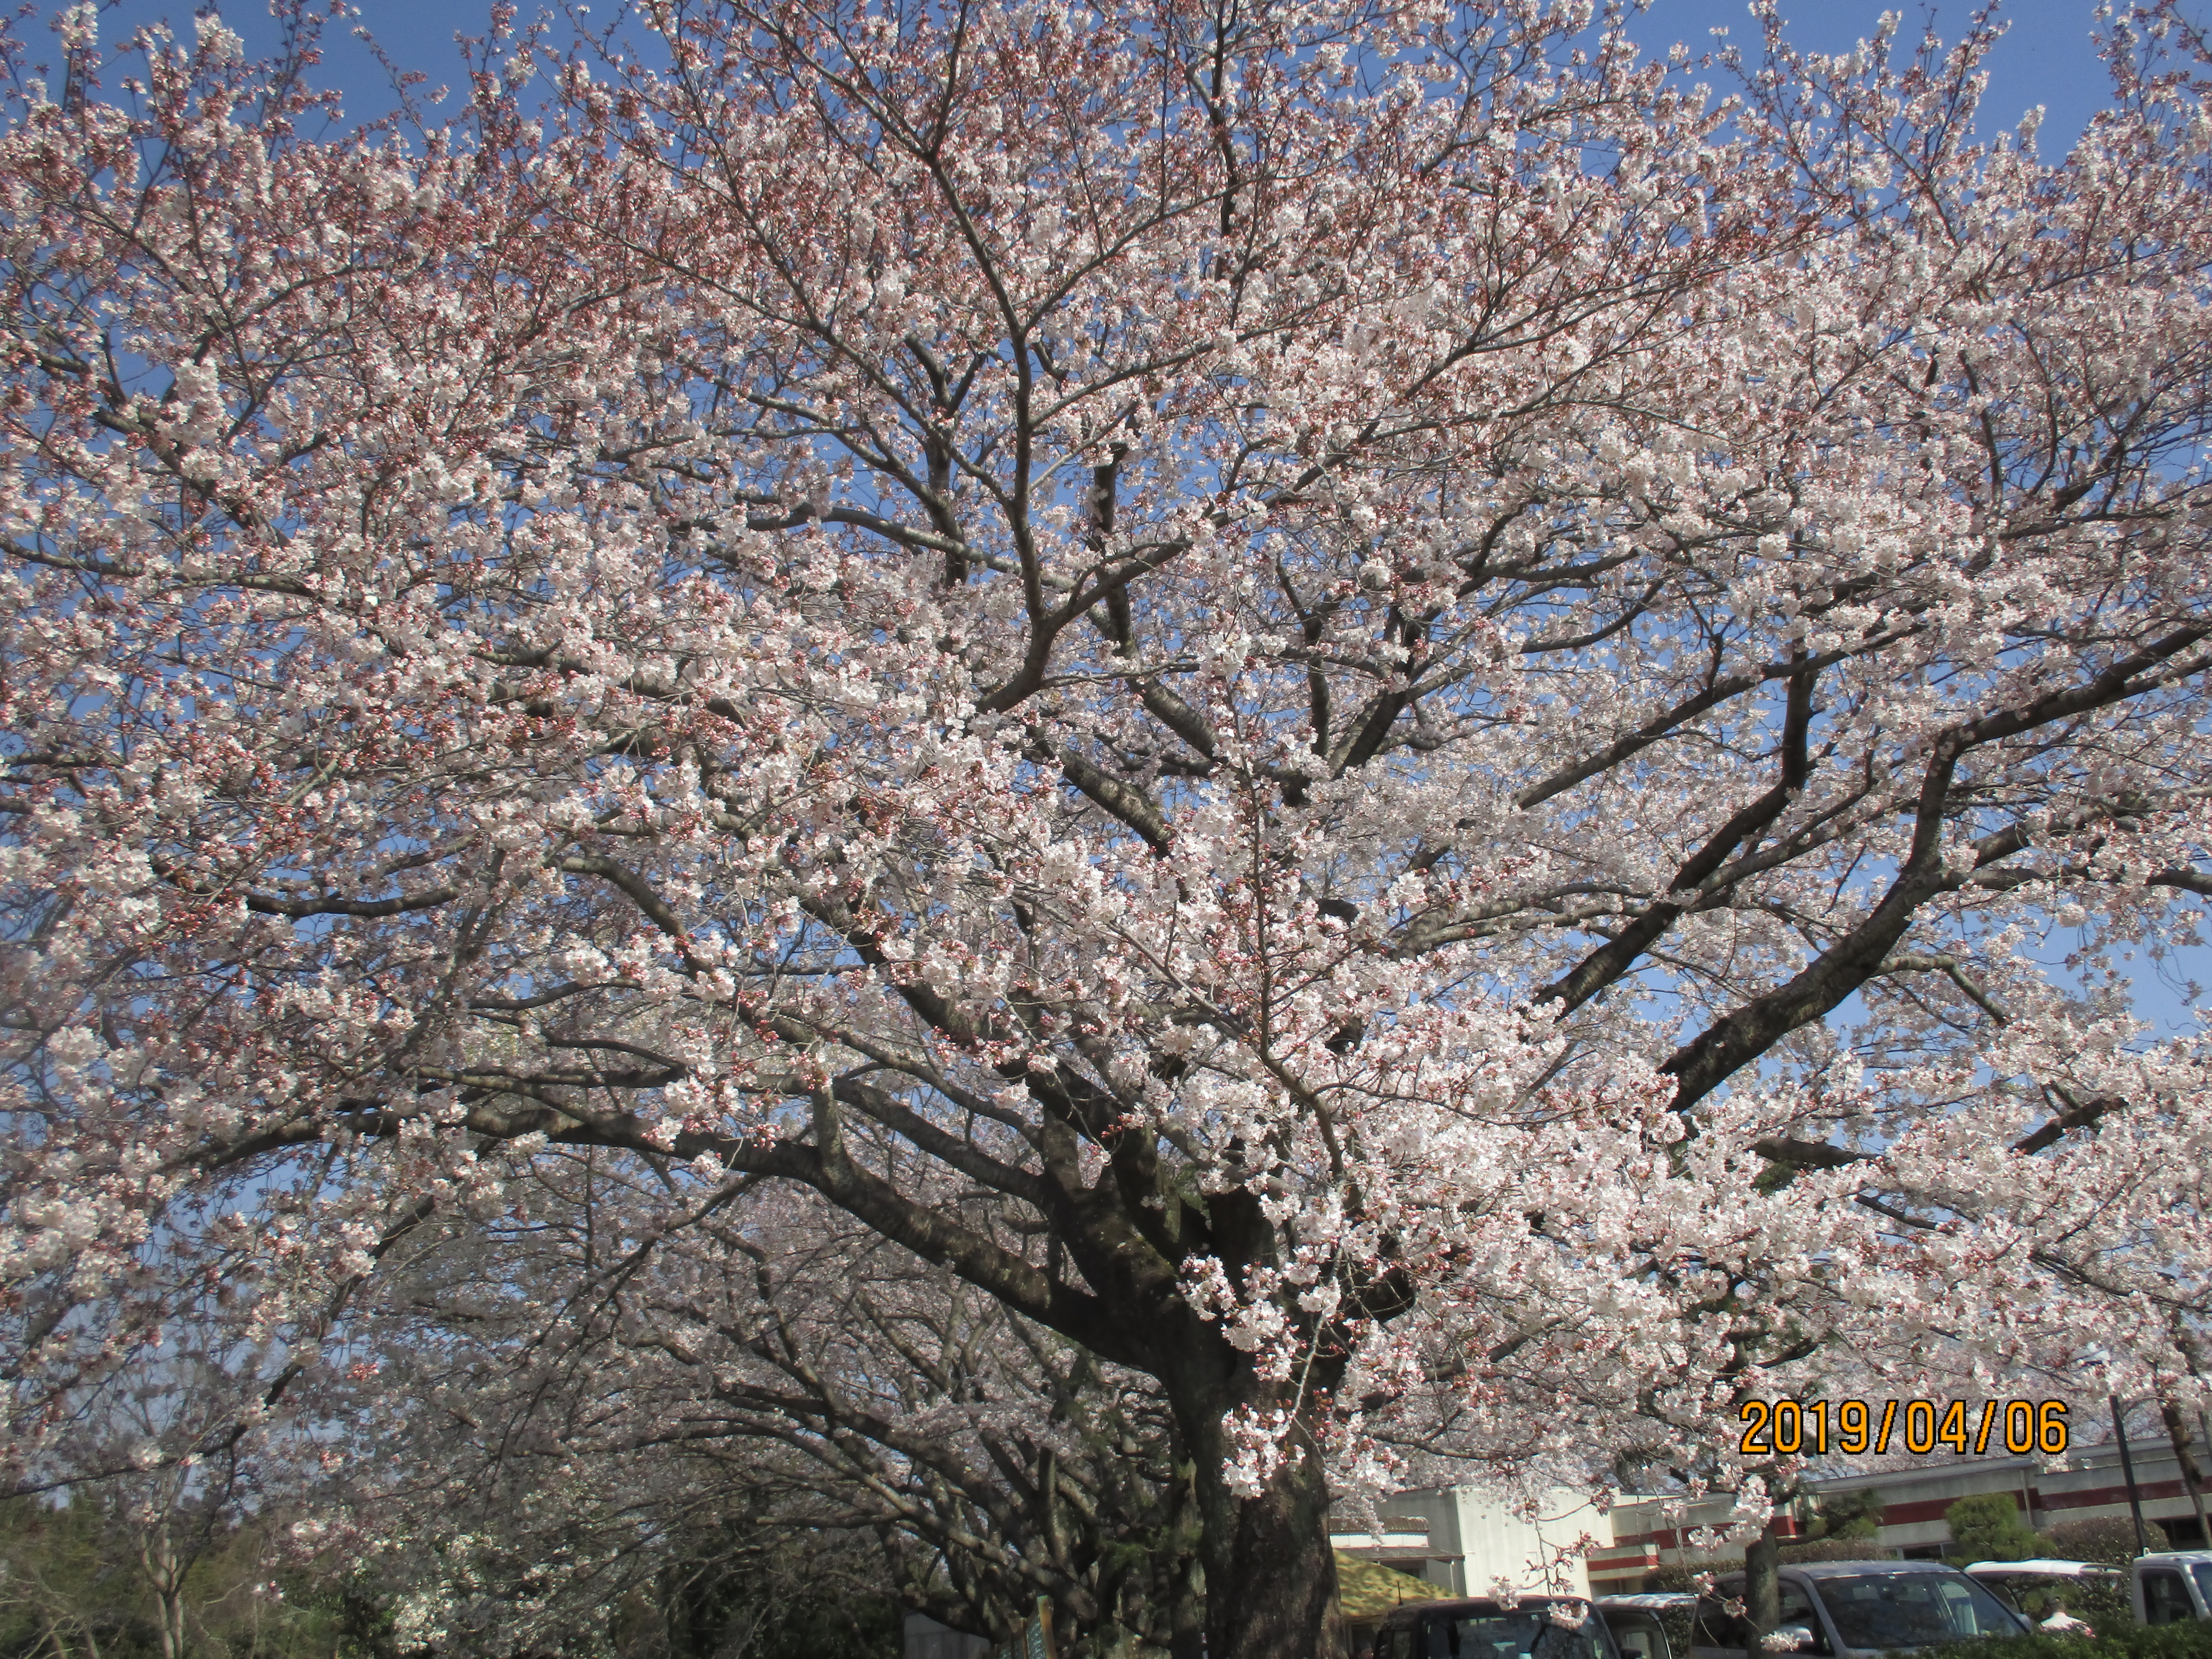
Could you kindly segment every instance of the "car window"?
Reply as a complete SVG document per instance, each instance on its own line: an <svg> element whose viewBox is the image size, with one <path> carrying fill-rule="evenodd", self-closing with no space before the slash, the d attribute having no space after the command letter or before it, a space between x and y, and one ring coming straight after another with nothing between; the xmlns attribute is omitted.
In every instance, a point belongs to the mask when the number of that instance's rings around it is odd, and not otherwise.
<svg viewBox="0 0 2212 1659"><path fill-rule="evenodd" d="M1655 1616L1639 1610L1607 1609L1603 1616L1623 1659L1672 1659L1661 1624Z"/></svg>
<svg viewBox="0 0 2212 1659"><path fill-rule="evenodd" d="M2022 1610L2024 1596L2032 1595L2039 1586L2038 1581L1975 1574L1975 1580L2007 1606L2017 1612Z"/></svg>
<svg viewBox="0 0 2212 1659"><path fill-rule="evenodd" d="M1613 1659L1601 1620L1588 1609L1534 1602L1511 1612L1430 1615L1425 1619L1419 1659Z"/></svg>
<svg viewBox="0 0 2212 1659"><path fill-rule="evenodd" d="M2194 1620L2194 1607L2179 1574L2170 1570L2160 1569L2143 1571L2142 1578L2145 1607L2144 1623L2150 1625L2185 1622Z"/></svg>
<svg viewBox="0 0 2212 1659"><path fill-rule="evenodd" d="M1802 1626L1810 1632L1813 1639L1810 1646L1799 1649L1802 1652L1826 1655L1831 1651L1819 1616L1804 1590L1797 1585L1784 1583L1779 1588L1777 1627Z"/></svg>
<svg viewBox="0 0 2212 1659"><path fill-rule="evenodd" d="M1984 1589L1965 1578L1930 1573L1893 1573L1829 1579L1819 1583L1818 1592L1840 1641L1852 1649L1882 1650L1919 1647L1966 1637L2021 1634L2021 1622Z"/></svg>
<svg viewBox="0 0 2212 1659"><path fill-rule="evenodd" d="M1725 1613L1718 1599L1706 1597L1698 1601L1691 1642L1693 1648L1743 1650L1749 1638L1749 1623L1741 1617Z"/></svg>
<svg viewBox="0 0 2212 1659"><path fill-rule="evenodd" d="M2208 1611L2212 1611L2212 1562L2192 1563L2191 1571L2200 1598Z"/></svg>
<svg viewBox="0 0 2212 1659"><path fill-rule="evenodd" d="M1655 1648L1656 1630L1647 1627L1616 1624L1612 1627L1614 1639L1625 1659L1662 1659Z"/></svg>
<svg viewBox="0 0 2212 1659"><path fill-rule="evenodd" d="M1693 1648L1742 1650L1752 1640L1748 1620L1724 1613L1719 1601L1707 1597L1698 1603L1691 1641ZM1812 1632L1815 1644L1803 1651L1824 1655L1831 1652L1818 1614L1802 1588L1785 1583L1779 1589L1778 1627L1801 1625Z"/></svg>

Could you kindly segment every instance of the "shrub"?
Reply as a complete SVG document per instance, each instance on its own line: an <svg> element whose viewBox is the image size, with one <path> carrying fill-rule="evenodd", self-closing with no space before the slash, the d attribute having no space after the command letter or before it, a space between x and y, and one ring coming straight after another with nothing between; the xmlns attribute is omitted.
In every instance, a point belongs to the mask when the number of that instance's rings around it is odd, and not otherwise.
<svg viewBox="0 0 2212 1659"><path fill-rule="evenodd" d="M1812 1562L1890 1559L1892 1550L1875 1543L1869 1535L1843 1535L1821 1537L1781 1546L1778 1556L1782 1565Z"/></svg>
<svg viewBox="0 0 2212 1659"><path fill-rule="evenodd" d="M2120 1516L2063 1522L2039 1534L2039 1549L2054 1558L2126 1566L2138 1553L2133 1521ZM2156 1522L2145 1522L2146 1548L2154 1553L2169 1547L2166 1534Z"/></svg>
<svg viewBox="0 0 2212 1659"><path fill-rule="evenodd" d="M1956 1659L2212 1659L2212 1621L2148 1627L2130 1623L2113 1626L2108 1632L2101 1625L2095 1638L2039 1634L2014 1638L1982 1638L1948 1646L1939 1651Z"/></svg>
<svg viewBox="0 0 2212 1659"><path fill-rule="evenodd" d="M1886 1511L1879 1492L1870 1489L1823 1493L1815 1499L1809 1540L1870 1539L1877 1535Z"/></svg>
<svg viewBox="0 0 2212 1659"><path fill-rule="evenodd" d="M1971 1495L1951 1504L1944 1514L1951 1541L1950 1559L1960 1565L1984 1560L2021 1560L2035 1556L2042 1546L2040 1538L2026 1524L2014 1494L2008 1492Z"/></svg>

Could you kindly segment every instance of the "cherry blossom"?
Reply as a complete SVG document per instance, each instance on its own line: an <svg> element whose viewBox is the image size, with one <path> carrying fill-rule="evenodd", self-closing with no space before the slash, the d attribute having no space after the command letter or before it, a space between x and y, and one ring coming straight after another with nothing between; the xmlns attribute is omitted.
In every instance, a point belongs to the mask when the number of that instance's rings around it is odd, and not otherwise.
<svg viewBox="0 0 2212 1659"><path fill-rule="evenodd" d="M66 83L22 71L0 147L9 312L0 488L9 1150L1 1254L17 1478L55 1479L68 1423L204 1299L279 1360L240 1384L240 1426L314 1409L408 1241L516 1215L544 1169L587 1149L641 1204L603 1248L678 1268L732 1183L788 1184L1036 1328L1155 1387L1188 1455L1216 1659L1306 1650L1331 1620L1328 1468L1374 1479L1410 1443L1607 1477L1645 1464L1730 1490L1755 1530L1773 1489L1729 1451L1743 1396L1854 1378L2130 1388L2203 1399L2207 1101L2201 1039L2154 1040L2114 989L2125 958L2191 946L2206 890L2208 144L2197 40L2163 9L2112 26L2115 103L2067 156L1968 137L1987 36L1811 58L1771 34L1729 100L1686 89L1574 4L796 6L653 0L651 52L492 32L449 128L308 140L324 105L218 26L114 43L65 17Z"/></svg>

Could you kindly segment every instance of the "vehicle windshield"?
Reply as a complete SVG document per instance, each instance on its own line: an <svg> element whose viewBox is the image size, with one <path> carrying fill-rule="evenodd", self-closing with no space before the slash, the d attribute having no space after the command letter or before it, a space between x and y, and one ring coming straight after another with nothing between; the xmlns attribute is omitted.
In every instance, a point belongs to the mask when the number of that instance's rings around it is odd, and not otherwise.
<svg viewBox="0 0 2212 1659"><path fill-rule="evenodd" d="M1914 1648L1969 1637L2021 1634L2022 1622L1984 1588L1965 1577L1929 1573L1893 1573L1828 1579L1817 1582L1817 1591L1842 1644L1854 1649L1885 1650Z"/></svg>
<svg viewBox="0 0 2212 1659"><path fill-rule="evenodd" d="M1453 1617L1433 1616L1425 1620L1425 1644L1421 1659L1613 1659L1601 1619L1578 1604L1530 1602L1511 1612L1480 1613Z"/></svg>
<svg viewBox="0 0 2212 1659"><path fill-rule="evenodd" d="M2197 1562L2191 1565L2191 1571L2200 1597L2209 1608L2212 1608L2212 1562Z"/></svg>

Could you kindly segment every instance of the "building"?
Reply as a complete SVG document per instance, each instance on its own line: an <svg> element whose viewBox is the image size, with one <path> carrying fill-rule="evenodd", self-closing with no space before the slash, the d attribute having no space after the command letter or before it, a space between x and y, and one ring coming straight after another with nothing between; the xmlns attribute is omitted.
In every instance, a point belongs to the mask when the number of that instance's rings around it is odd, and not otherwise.
<svg viewBox="0 0 2212 1659"><path fill-rule="evenodd" d="M1531 1518L1483 1487L1456 1486L1398 1492L1378 1506L1377 1531L1332 1530L1332 1544L1343 1553L1403 1570L1452 1595L1485 1595L1501 1577L1520 1588L1551 1587L1585 1595L1592 1592L1587 1559L1579 1547L1585 1537L1608 1543L1613 1535L1607 1517L1577 1494L1564 1491L1552 1492Z"/></svg>
<svg viewBox="0 0 2212 1659"><path fill-rule="evenodd" d="M1725 1525L1733 1498L1723 1494L1669 1513L1670 1498L1626 1497L1605 1514L1569 1492L1554 1492L1531 1520L1483 1488L1462 1486L1401 1492L1379 1504L1376 1531L1333 1530L1333 1544L1346 1554L1391 1566L1457 1595L1482 1594L1499 1577L1531 1589L1546 1584L1586 1594L1633 1592L1663 1566L1730 1565L1743 1559L1741 1543L1701 1552L1691 1546L1689 1532ZM1873 1490L1884 1504L1881 1525L1866 1546L1869 1557L1940 1557L1949 1540L1944 1512L1961 1498L1996 1492L2012 1493L2028 1526L2038 1530L2069 1520L2130 1516L2128 1493L2116 1444L2106 1443L2074 1447L2063 1468L2043 1468L2034 1457L1948 1457L1904 1468L1811 1480L1796 1513L1783 1516L1778 1529L1785 1539L1801 1534L1823 1496ZM2174 1547L2203 1547L2204 1539L2172 1446L2163 1437L2129 1442L2144 1518L2160 1524ZM1562 1561L1586 1535L1591 1542L1586 1557Z"/></svg>

